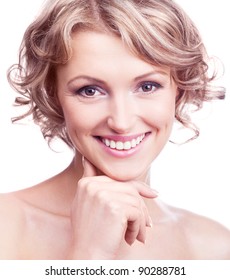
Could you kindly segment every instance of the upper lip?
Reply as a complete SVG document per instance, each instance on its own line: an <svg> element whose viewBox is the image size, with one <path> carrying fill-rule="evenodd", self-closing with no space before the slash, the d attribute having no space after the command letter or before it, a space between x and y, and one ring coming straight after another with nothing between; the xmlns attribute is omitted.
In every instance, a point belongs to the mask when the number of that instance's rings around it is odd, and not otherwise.
<svg viewBox="0 0 230 280"><path fill-rule="evenodd" d="M115 141L115 142L119 141L123 142L130 141L139 137L140 136L148 134L145 132L142 133L139 133L137 134L124 136L120 135L109 135L97 136L100 138L111 140Z"/></svg>

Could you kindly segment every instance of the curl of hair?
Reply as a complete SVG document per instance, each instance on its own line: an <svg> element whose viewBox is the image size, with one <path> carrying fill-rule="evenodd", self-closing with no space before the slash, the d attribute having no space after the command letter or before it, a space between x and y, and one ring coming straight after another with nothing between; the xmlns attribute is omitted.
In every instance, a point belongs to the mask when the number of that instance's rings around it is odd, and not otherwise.
<svg viewBox="0 0 230 280"><path fill-rule="evenodd" d="M171 68L171 74L178 87L178 93L176 104L175 118L186 127L194 130L195 135L192 139L196 138L199 134L198 128L191 122L189 105L198 110L202 107L203 102L218 98L224 99L224 89L211 86L211 82L215 77L215 73L209 77L208 73L207 54L198 30L185 12L173 0L127 0L123 1L117 0L48 0L39 15L27 29L24 35L20 49L18 64L14 65L9 69L8 76L9 83L23 96L16 98L16 104L23 105L29 105L29 110L24 115L14 118L13 122L32 114L34 122L40 125L42 133L49 142L55 137L60 138L71 147L73 146L66 130L63 112L58 99L57 91L56 68L61 64L65 64L71 57L71 35L78 30L88 29L116 34L124 41L135 55L154 65L167 66Z"/></svg>

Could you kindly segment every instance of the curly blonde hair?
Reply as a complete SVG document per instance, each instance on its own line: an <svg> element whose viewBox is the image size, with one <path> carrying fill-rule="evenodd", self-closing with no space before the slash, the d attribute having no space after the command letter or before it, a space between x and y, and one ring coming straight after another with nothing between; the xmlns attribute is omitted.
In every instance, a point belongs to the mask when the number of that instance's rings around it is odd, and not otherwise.
<svg viewBox="0 0 230 280"><path fill-rule="evenodd" d="M29 105L29 110L23 115L13 119L14 122L32 114L34 122L39 124L44 137L50 141L55 137L60 138L71 147L73 147L66 131L64 115L58 99L57 92L56 69L58 65L66 63L71 57L72 52L70 43L72 34L78 30L88 29L112 33L120 37L137 56L154 65L166 66L170 67L172 76L178 87L178 95L176 101L176 108L175 117L183 126L193 129L195 133L193 139L199 135L199 129L191 122L189 105L194 105L196 109L200 109L205 101L224 98L224 89L212 87L210 83L215 78L215 74L208 76L207 54L201 38L197 29L192 21L184 11L174 2L170 0L127 0L123 1L117 0L48 0L42 10L40 14L28 28L24 35L19 54L19 63L9 68L8 77L10 84L23 96L16 98L16 103L20 105Z"/></svg>

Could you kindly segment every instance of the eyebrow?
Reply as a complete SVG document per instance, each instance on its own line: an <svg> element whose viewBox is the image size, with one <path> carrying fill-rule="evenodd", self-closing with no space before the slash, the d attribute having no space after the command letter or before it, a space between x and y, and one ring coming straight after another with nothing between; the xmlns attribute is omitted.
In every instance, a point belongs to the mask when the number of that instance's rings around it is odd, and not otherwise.
<svg viewBox="0 0 230 280"><path fill-rule="evenodd" d="M85 75L79 75L81 76L77 76L73 78L67 83L68 85L72 83L73 81L83 79L83 80L87 80L91 81L95 83L105 84L105 81L89 76Z"/></svg>
<svg viewBox="0 0 230 280"><path fill-rule="evenodd" d="M162 70L156 70L149 72L139 76L134 79L134 81L136 81L140 80L149 76L160 74L161 75L168 76L170 75L166 72Z"/></svg>
<svg viewBox="0 0 230 280"><path fill-rule="evenodd" d="M105 84L106 84L106 82L100 79L95 78L87 75L81 75L73 78L67 83L68 85L75 81L75 80L79 80L81 79L90 81L94 83ZM167 76L170 75L166 72L162 70L155 70L141 75L134 78L134 82L138 81L149 76L154 75L160 74L161 75Z"/></svg>

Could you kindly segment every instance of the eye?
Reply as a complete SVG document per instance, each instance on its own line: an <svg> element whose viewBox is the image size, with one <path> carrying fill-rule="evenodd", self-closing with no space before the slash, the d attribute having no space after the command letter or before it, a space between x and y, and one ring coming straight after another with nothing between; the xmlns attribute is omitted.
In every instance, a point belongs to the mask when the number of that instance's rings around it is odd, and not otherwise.
<svg viewBox="0 0 230 280"><path fill-rule="evenodd" d="M95 86L87 86L83 87L75 91L75 94L79 95L86 98L92 98L97 97L102 95L106 95L105 94L102 89L99 88Z"/></svg>
<svg viewBox="0 0 230 280"><path fill-rule="evenodd" d="M144 82L140 84L137 90L138 93L149 94L153 93L154 92L158 89L162 87L159 83L153 82Z"/></svg>

